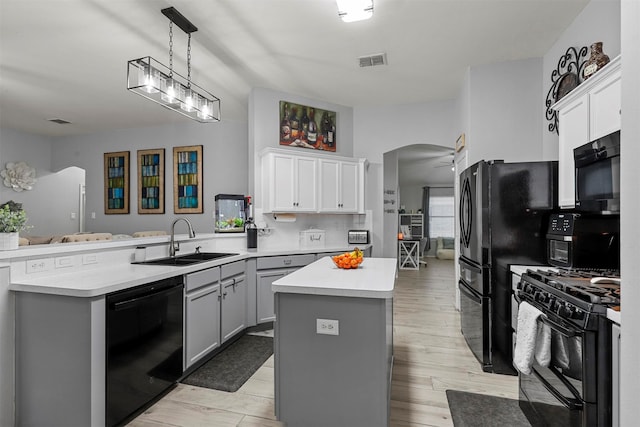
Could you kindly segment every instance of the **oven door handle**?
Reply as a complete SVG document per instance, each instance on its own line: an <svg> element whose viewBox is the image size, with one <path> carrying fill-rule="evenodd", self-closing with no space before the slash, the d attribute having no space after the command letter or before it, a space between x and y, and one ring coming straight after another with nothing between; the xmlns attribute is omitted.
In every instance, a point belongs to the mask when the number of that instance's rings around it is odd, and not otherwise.
<svg viewBox="0 0 640 427"><path fill-rule="evenodd" d="M568 338L575 337L580 335L579 331L567 328L550 319L545 315L539 317L541 322L547 325L558 332L564 336Z"/></svg>
<svg viewBox="0 0 640 427"><path fill-rule="evenodd" d="M577 399L570 399L565 396L554 388L545 378L534 369L533 368L532 372L549 392L558 400L565 406L571 410L580 410L584 407L581 401Z"/></svg>
<svg viewBox="0 0 640 427"><path fill-rule="evenodd" d="M559 372L557 368L553 366L549 366L548 368L569 390L578 400L581 400L580 395L578 391L571 382L570 382Z"/></svg>

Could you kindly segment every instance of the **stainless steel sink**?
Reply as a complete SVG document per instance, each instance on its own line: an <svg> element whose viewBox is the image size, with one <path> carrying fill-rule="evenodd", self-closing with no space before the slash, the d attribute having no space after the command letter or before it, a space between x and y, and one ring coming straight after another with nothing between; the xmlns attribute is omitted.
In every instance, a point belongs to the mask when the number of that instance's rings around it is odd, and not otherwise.
<svg viewBox="0 0 640 427"><path fill-rule="evenodd" d="M188 254L179 256L163 258L140 262L135 262L132 264L153 265L185 266L199 263L226 257L234 256L239 254L233 253L200 252Z"/></svg>

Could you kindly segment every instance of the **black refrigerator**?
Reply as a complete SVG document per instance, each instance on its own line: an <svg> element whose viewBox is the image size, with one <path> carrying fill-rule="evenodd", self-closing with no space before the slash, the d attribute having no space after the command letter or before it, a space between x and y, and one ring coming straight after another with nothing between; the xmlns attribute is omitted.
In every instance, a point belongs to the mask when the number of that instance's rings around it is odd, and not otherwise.
<svg viewBox="0 0 640 427"><path fill-rule="evenodd" d="M460 229L459 279L461 328L465 340L485 371L506 374L515 374L512 364L511 289L509 266L514 264L545 265L545 236L549 215L557 206L557 161L507 163L498 160L477 162L461 173L460 178L459 223Z"/></svg>

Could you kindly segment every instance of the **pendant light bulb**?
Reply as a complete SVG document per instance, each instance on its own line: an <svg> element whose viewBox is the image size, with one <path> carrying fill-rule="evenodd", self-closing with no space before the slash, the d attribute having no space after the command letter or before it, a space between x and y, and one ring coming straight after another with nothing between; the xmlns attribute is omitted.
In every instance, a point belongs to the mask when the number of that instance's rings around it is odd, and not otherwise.
<svg viewBox="0 0 640 427"><path fill-rule="evenodd" d="M159 72L150 66L146 71L144 77L144 90L148 93L155 93L159 92L158 88Z"/></svg>
<svg viewBox="0 0 640 427"><path fill-rule="evenodd" d="M186 88L184 100L181 105L181 109L185 111L186 112L190 112L193 110L194 104L193 95L191 90Z"/></svg>

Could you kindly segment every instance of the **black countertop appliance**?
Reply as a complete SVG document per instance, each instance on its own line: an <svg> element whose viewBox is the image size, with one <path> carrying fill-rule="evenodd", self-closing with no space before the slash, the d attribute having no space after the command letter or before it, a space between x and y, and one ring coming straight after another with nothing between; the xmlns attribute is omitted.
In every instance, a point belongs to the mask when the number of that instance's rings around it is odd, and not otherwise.
<svg viewBox="0 0 640 427"><path fill-rule="evenodd" d="M516 375L512 362L511 287L508 269L511 264L545 265L545 236L550 212L557 207L557 162L527 162L511 163L495 160L478 162L461 173L460 178L459 222L460 228L460 279L458 285L460 292L461 330L470 348L481 364L484 371Z"/></svg>

